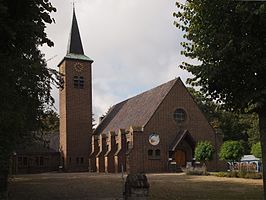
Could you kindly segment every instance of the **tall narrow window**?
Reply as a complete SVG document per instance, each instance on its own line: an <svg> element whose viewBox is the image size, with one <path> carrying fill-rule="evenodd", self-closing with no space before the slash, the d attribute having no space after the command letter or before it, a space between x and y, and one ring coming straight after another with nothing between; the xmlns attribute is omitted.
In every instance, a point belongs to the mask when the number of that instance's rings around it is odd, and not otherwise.
<svg viewBox="0 0 266 200"><path fill-rule="evenodd" d="M155 150L155 155L156 157L160 157L160 150L158 149Z"/></svg>
<svg viewBox="0 0 266 200"><path fill-rule="evenodd" d="M153 156L153 150L149 149L148 152L148 156Z"/></svg>

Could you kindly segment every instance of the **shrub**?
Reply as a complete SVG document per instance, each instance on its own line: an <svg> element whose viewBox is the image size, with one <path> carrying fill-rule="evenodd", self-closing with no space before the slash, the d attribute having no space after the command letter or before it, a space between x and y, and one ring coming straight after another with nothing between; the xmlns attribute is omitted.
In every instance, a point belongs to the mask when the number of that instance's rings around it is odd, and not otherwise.
<svg viewBox="0 0 266 200"><path fill-rule="evenodd" d="M244 178L251 179L262 179L263 178L262 173L250 172L246 174Z"/></svg>
<svg viewBox="0 0 266 200"><path fill-rule="evenodd" d="M262 173L252 172L248 172L244 170L240 170L242 171L237 171L223 172L219 172L214 176L220 177L237 178L255 179L262 179Z"/></svg>
<svg viewBox="0 0 266 200"><path fill-rule="evenodd" d="M206 169L206 167L202 166L204 167L190 167L186 168L185 173L186 171L186 175L209 175L209 174Z"/></svg>
<svg viewBox="0 0 266 200"><path fill-rule="evenodd" d="M244 149L242 143L238 141L225 141L221 147L219 155L221 160L223 160L231 163L231 167L233 164L233 163L239 161L244 154Z"/></svg>
<svg viewBox="0 0 266 200"><path fill-rule="evenodd" d="M258 158L262 158L262 156L261 143L259 142L257 143L252 145L251 152L254 156Z"/></svg>
<svg viewBox="0 0 266 200"><path fill-rule="evenodd" d="M212 144L208 141L202 141L198 143L195 149L195 156L196 160L205 162L206 161L212 160L213 155L214 151L214 148Z"/></svg>

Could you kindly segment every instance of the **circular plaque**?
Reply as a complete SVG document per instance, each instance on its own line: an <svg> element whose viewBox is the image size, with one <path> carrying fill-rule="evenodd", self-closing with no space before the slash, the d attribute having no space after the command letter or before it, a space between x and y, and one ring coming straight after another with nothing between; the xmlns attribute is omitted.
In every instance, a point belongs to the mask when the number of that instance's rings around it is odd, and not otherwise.
<svg viewBox="0 0 266 200"><path fill-rule="evenodd" d="M158 145L160 141L160 138L158 134L154 133L152 133L151 135L150 133L149 140L150 144L156 146L154 145Z"/></svg>

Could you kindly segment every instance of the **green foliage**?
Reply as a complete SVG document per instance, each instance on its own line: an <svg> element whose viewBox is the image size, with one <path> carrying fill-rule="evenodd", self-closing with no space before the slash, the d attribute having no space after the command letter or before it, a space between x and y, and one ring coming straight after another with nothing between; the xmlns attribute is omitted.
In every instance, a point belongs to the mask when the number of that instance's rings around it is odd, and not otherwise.
<svg viewBox="0 0 266 200"><path fill-rule="evenodd" d="M262 158L262 156L261 143L259 142L257 143L252 145L251 152L254 156L258 158Z"/></svg>
<svg viewBox="0 0 266 200"><path fill-rule="evenodd" d="M256 143L260 141L259 123L258 115L254 113L250 113L248 114L242 114L240 119L241 123L246 124L246 132L248 136L248 141L250 146L251 146Z"/></svg>
<svg viewBox="0 0 266 200"><path fill-rule="evenodd" d="M219 134L223 136L224 141L231 140L241 140L245 148L245 154L249 154L251 145L259 141L258 118L255 114L250 113L246 114L234 113L226 110L221 107L221 105L215 102L211 98L206 98L204 94L200 91L195 90L195 89L191 87L187 89L193 97L196 102L205 115L207 119L215 130Z"/></svg>
<svg viewBox="0 0 266 200"><path fill-rule="evenodd" d="M226 108L247 108L251 105L266 105L266 87L264 78L266 73L265 61L266 47L266 2L255 2L223 0L218 1L208 0L192 0L185 3L187 4L176 3L178 10L174 15L177 19L175 25L185 32L183 36L185 40L181 44L185 50L181 52L187 57L197 60L196 64L183 63L180 67L192 73L195 76L187 81L193 85L200 86L206 95L225 103Z"/></svg>
<svg viewBox="0 0 266 200"><path fill-rule="evenodd" d="M184 40L181 44L183 48L182 54L191 59L195 59L193 63L183 62L180 67L195 75L187 81L193 86L200 86L201 91L207 96L215 100L225 108L231 111L245 111L249 110L258 114L263 156L263 162L266 163L266 139L264 136L266 133L266 86L265 82L266 68L266 2L262 1L252 1L210 0L188 0L184 5L176 1L178 10L173 16L177 18L175 25L186 33L183 34ZM264 199L266 199L266 184L264 184ZM263 172L266 173L266 165L263 165ZM264 175L264 183L266 182L265 173Z"/></svg>
<svg viewBox="0 0 266 200"><path fill-rule="evenodd" d="M244 149L241 143L242 142L236 141L225 141L221 147L219 155L221 160L223 160L229 162L235 162L240 161L240 160L244 154Z"/></svg>
<svg viewBox="0 0 266 200"><path fill-rule="evenodd" d="M48 110L44 112L43 116L42 116L40 121L41 125L39 131L45 133L58 133L59 131L59 115L53 110Z"/></svg>
<svg viewBox="0 0 266 200"><path fill-rule="evenodd" d="M215 176L220 177L237 178L255 179L262 179L262 173L253 172L241 171L231 171L229 172L219 172L215 174Z"/></svg>
<svg viewBox="0 0 266 200"><path fill-rule="evenodd" d="M41 120L45 114L44 112L52 105L54 101L51 95L51 83L57 84L57 80L52 76L57 74L53 71L48 69L42 54L38 46L46 44L51 47L54 44L48 39L44 30L47 23L52 23L53 19L48 15L52 12L56 10L48 0L41 0L35 1L31 0L25 1L7 0L9 1L0 1L0 54L0 72L1 76L0 83L0 145L0 173L7 173L9 156L10 156L18 144L31 139L36 131L41 128Z"/></svg>
<svg viewBox="0 0 266 200"><path fill-rule="evenodd" d="M196 160L205 162L206 161L212 160L213 154L214 152L214 148L212 144L208 141L199 141L195 149L195 156Z"/></svg>

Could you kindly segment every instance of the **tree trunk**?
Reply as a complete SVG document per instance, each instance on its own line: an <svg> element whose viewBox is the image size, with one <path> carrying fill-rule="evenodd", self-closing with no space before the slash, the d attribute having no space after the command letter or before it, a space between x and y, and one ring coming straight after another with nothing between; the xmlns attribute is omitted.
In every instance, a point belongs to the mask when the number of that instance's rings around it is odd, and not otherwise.
<svg viewBox="0 0 266 200"><path fill-rule="evenodd" d="M259 111L258 113L259 119L260 138L261 142L262 153L262 157L263 175L263 182L264 196L264 200L266 200L266 105L264 105Z"/></svg>
<svg viewBox="0 0 266 200"><path fill-rule="evenodd" d="M8 181L9 163L9 157L7 153L7 152L0 151L0 200L5 200L7 199L8 187ZM6 147L5 150L7 149Z"/></svg>
<svg viewBox="0 0 266 200"><path fill-rule="evenodd" d="M0 175L0 200L4 200L7 199L7 195L8 183L8 172L1 172Z"/></svg>

